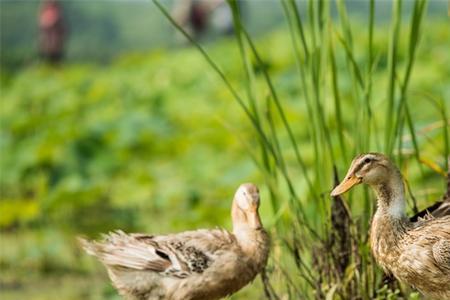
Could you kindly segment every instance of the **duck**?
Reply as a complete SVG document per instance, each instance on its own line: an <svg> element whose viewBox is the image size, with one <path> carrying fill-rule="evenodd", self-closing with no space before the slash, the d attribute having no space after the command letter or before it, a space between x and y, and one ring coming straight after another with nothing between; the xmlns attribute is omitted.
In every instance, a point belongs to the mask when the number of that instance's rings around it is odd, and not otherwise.
<svg viewBox="0 0 450 300"><path fill-rule="evenodd" d="M388 157L380 153L368 153L357 156L353 161L345 177L331 193L332 196L341 195L356 185L361 184L366 184L375 192L377 200L377 208L371 222L370 231L370 241L371 251L376 261L387 274L391 274L400 281L408 284L419 291L426 297L434 299L446 300L450 299L450 215L444 215L436 218L431 215L426 218L419 218L416 222L412 222L406 215L405 193L402 175L399 170Z"/></svg>
<svg viewBox="0 0 450 300"><path fill-rule="evenodd" d="M136 300L160 300L164 299L177 300L212 300L226 297L236 292L251 282L266 266L269 254L270 242L269 236L264 228L259 214L260 196L257 186L251 183L247 183L239 186L234 196L231 209L232 227L232 232L222 229L202 229L165 235L129 234L119 230L106 234L101 241L93 241L80 237L79 241L82 247L88 254L96 257L106 268L113 285L124 298Z"/></svg>

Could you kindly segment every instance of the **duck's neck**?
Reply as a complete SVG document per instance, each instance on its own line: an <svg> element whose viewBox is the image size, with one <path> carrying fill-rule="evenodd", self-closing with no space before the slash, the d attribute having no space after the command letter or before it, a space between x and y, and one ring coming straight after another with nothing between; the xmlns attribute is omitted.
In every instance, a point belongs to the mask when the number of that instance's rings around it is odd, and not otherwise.
<svg viewBox="0 0 450 300"><path fill-rule="evenodd" d="M233 233L237 240L243 251L248 253L257 251L261 244L265 242L266 234L265 230L263 229L261 221L258 212L250 213L246 213L237 207L237 205L233 205L232 211L233 229Z"/></svg>
<svg viewBox="0 0 450 300"><path fill-rule="evenodd" d="M377 202L378 208L375 217L387 217L395 220L398 219L403 219L406 217L405 206L404 191L404 187L401 175L398 170L394 170L392 175L386 178L386 180L378 184L372 186L376 194L377 198Z"/></svg>
<svg viewBox="0 0 450 300"><path fill-rule="evenodd" d="M233 224L233 232L242 251L246 259L245 260L247 263L247 268L251 271L250 274L256 274L260 272L264 267L268 259L269 252L270 246L269 237L267 233L263 227L255 228L247 225L241 224Z"/></svg>
<svg viewBox="0 0 450 300"><path fill-rule="evenodd" d="M407 230L409 221L406 216L405 209L404 188L402 178L399 171L395 170L395 173L390 176L383 182L377 185L371 185L377 196L377 202L378 208L373 218L371 226L370 241L373 254L378 263L384 268L386 272L390 270L400 255L398 244L399 241Z"/></svg>

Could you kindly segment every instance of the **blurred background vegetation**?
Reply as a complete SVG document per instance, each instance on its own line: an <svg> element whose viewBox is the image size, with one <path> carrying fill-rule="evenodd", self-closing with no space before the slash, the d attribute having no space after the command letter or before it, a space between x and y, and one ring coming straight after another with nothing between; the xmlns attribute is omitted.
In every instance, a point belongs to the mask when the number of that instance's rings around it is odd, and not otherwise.
<svg viewBox="0 0 450 300"><path fill-rule="evenodd" d="M143 1L62 2L69 32L64 63L53 66L38 59L37 34L38 1L0 1L1 38L0 181L0 297L4 299L118 299L101 265L80 251L74 237L80 234L98 237L99 233L119 228L128 231L163 233L206 227L222 226L230 228L229 210L233 193L240 183L252 180L262 188L262 218L273 238L273 250L268 270L270 291L265 295L260 280L235 295L231 299L309 299L313 298L346 299L353 295L363 298L415 298L408 288L383 286L380 273L371 260L366 242L369 220L374 207L373 195L361 188L350 196L352 246L355 253L340 276L325 276L318 268L317 253L325 253L334 224L331 218L334 202L328 196L333 184L333 166L337 167L341 177L355 154L367 151L388 152L400 166L410 188L409 212L413 212L415 198L419 210L438 199L444 190L449 149L447 112L450 108L450 35L446 1L373 1L298 2L296 15L291 1L245 1L234 8L235 36L221 37L212 29L198 40L225 77L225 82L195 47L177 42L176 31L152 2ZM162 1L169 11L174 1ZM233 99L242 101L247 113ZM232 95L226 83L240 96ZM331 267L323 262L322 269Z"/></svg>

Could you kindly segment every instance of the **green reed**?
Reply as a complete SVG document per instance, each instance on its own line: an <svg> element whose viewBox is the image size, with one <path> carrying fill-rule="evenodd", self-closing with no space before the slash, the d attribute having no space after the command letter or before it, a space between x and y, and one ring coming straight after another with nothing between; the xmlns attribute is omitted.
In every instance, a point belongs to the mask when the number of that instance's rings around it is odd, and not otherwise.
<svg viewBox="0 0 450 300"><path fill-rule="evenodd" d="M247 147L250 155L262 174L270 194L274 218L275 253L271 259L269 276L270 288L266 288L266 298L312 299L311 297L331 299L371 299L388 295L397 297L381 283L382 274L371 257L367 242L369 221L374 210L373 196L365 189L359 193L352 193L347 197L351 210L346 212L345 205L335 202L328 195L333 185L333 168L337 168L341 177L355 154L368 151L383 151L398 162L401 167L415 162L423 179L426 175L420 149L420 140L408 100L411 96L410 84L420 40L427 4L426 0L414 0L409 22L404 22L404 3L400 0L393 1L389 33L383 37L385 49L375 48L376 4L374 0L368 2L366 35L355 35L345 1L310 0L306 1L280 0L291 42L292 53L296 66L299 93L293 101L300 101L305 104L308 119L304 126L308 136L308 143L301 142L296 135L295 121L286 112L286 99L282 97L269 71L264 66L264 57L253 37L247 31L236 0L227 0L233 15L235 37L242 63L244 96L240 94L232 82L200 44L186 33L172 18L163 5L154 0L155 4L172 24L195 46L218 75L248 118L254 129L259 147L258 151ZM436 110L436 119L442 121L444 166L449 153L448 118L444 99L430 95L417 95L433 103ZM339 266L333 244L334 238L341 239L349 249L345 266ZM336 210L340 210L349 217L337 231L338 220L330 217ZM383 80L374 77L382 57L387 60ZM405 153L405 131L411 140L412 154ZM406 48L400 44L400 35L408 31ZM366 48L356 47L356 38L365 40ZM350 86L344 95L342 87L344 81L350 81ZM375 92L378 98L384 92L384 101L376 103ZM411 197L413 210L417 209L416 197ZM352 217L350 211L360 211L359 217ZM332 8L337 11L337 17L331 17ZM346 270L343 274L337 270L342 267Z"/></svg>

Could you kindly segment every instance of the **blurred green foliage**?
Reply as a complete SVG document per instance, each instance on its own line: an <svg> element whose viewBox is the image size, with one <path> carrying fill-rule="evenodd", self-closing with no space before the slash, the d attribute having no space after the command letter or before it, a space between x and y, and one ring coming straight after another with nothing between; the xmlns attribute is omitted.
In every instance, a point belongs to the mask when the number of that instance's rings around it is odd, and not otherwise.
<svg viewBox="0 0 450 300"><path fill-rule="evenodd" d="M124 230L159 233L191 229L199 227L229 226L229 209L234 189L243 181L264 182L246 151L259 147L251 126L222 83L193 48L155 51L150 54L127 54L106 67L70 63L54 68L39 64L28 67L2 85L0 146L1 194L0 208L1 252L0 256L2 299L116 299L116 294L109 285L102 267L80 251L73 238L78 234L97 236L99 232L120 228ZM450 89L445 85L450 75L450 61L447 53L450 37L447 21L436 20L426 26L411 84L418 98L411 100L424 158L443 169L441 126L429 102L419 100L419 93L426 92L442 95L443 99L450 99ZM264 58L265 67L272 76L285 106L288 119L294 124L295 135L300 144L310 144L305 126L308 116L304 102L297 101L301 94L287 32L281 30L267 34L257 41ZM244 77L240 70L239 52L234 42L225 40L208 45L208 51L234 83L239 83ZM444 180L431 169L426 168L426 178L411 176L418 182L417 195L433 199L440 195ZM374 46L380 62L374 76L380 81L386 80L385 27L381 26L375 32ZM267 190L263 187L262 216L270 230L276 218L272 213ZM244 299L263 297L259 281L233 297ZM341 77L340 85L343 99L351 93L353 83L350 77ZM311 146L301 151L308 166L313 165L316 158ZM375 90L374 113L378 117L377 107L384 101L386 91ZM353 124L352 107L344 111L345 121ZM337 53L338 68L345 68L344 53ZM354 48L364 47L365 40L355 38ZM314 219L316 211L310 206L306 215ZM299 170L292 170L293 179L301 177ZM261 84L261 94L269 93ZM356 34L362 35L362 29L355 28ZM407 140L404 147L412 147ZM331 179L331 173L322 175Z"/></svg>
<svg viewBox="0 0 450 300"><path fill-rule="evenodd" d="M134 215L141 209L158 209L165 205L166 199L173 199L174 204L190 199L181 210L197 206L201 199L216 189L213 195L221 194L230 182L235 182L236 176L245 178L253 168L244 156L233 152L233 136L215 119L233 117L233 112L225 115L216 110L218 101L226 97L208 77L200 58L186 50L167 57L157 53L149 57L128 57L105 69L75 66L67 66L62 69L51 69L41 65L19 74L5 92L2 113L2 149L7 155L2 155L1 166L5 172L1 182L5 206L12 202L28 207L36 201L31 218L20 217L2 221L4 228L13 227L23 223L64 220L66 224L87 224L76 229L99 231L92 222L102 223L99 218L91 218L100 212L110 214L106 221L116 220L116 226L135 227L135 220L126 217L114 209ZM218 159L216 167L212 168L204 161L208 158L219 158L227 154L227 160ZM189 68L182 72L176 67L180 64L189 64ZM215 185L214 189L207 189L208 185ZM198 182L195 186L190 183L194 180ZM191 76L194 71L200 76ZM234 164L228 164L233 157ZM205 185L198 184L201 179Z"/></svg>
<svg viewBox="0 0 450 300"><path fill-rule="evenodd" d="M31 67L18 74L10 83L2 88L1 131L1 175L0 228L2 236L0 264L7 274L32 270L46 275L63 270L81 271L85 268L79 264L79 251L73 238L78 234L90 234L96 236L101 232L116 229L164 232L189 229L199 226L210 227L229 223L229 210L234 189L242 182L255 179L255 168L246 156L244 148L222 124L228 123L241 129L242 117L195 51L186 49L168 53L156 52L150 55L129 55L105 68L78 65L70 65L53 68L42 65Z"/></svg>

